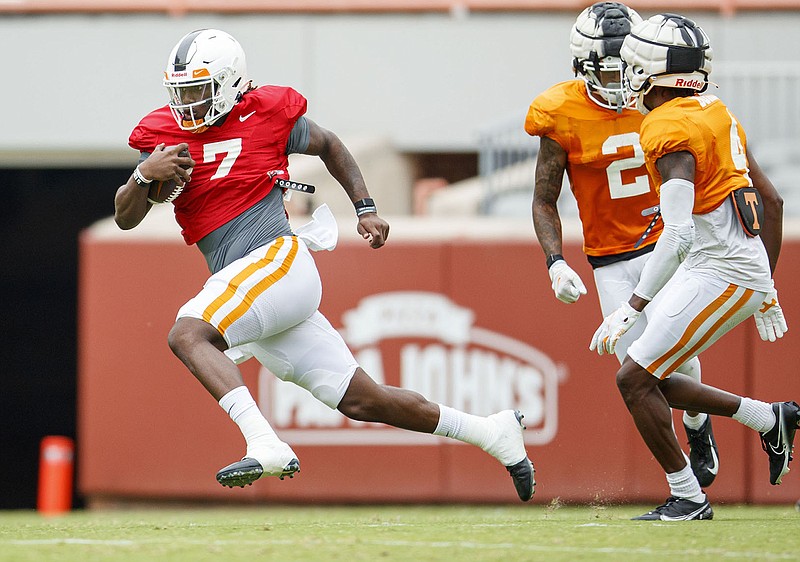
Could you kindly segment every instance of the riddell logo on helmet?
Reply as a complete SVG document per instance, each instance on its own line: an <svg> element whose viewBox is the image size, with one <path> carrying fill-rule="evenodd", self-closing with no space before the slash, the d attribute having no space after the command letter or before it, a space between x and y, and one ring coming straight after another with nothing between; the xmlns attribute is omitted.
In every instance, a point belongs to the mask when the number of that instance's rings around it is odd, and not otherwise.
<svg viewBox="0 0 800 562"><path fill-rule="evenodd" d="M675 82L675 87L692 88L696 89L700 88L703 84L703 82L697 79L693 79L687 80L681 78L677 78Z"/></svg>
<svg viewBox="0 0 800 562"><path fill-rule="evenodd" d="M183 77L188 76L188 72L172 72L171 75L173 78L178 77Z"/></svg>

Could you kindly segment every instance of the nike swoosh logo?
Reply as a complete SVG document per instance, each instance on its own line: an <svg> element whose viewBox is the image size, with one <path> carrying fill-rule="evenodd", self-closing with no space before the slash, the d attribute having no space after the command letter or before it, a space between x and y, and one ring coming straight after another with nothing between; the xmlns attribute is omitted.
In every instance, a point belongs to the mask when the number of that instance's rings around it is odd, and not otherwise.
<svg viewBox="0 0 800 562"><path fill-rule="evenodd" d="M783 455L785 452L785 448L786 447L782 446L779 448L777 448L771 444L770 443L770 447L775 455Z"/></svg>
<svg viewBox="0 0 800 562"><path fill-rule="evenodd" d="M712 457L713 465L708 467L708 471L713 475L717 475L719 467L718 464L718 457L716 452L713 446L713 442L710 436L708 439L711 453Z"/></svg>
<svg viewBox="0 0 800 562"><path fill-rule="evenodd" d="M781 409L778 416L776 416L776 423L778 430L777 437L776 435L777 446L771 443L769 445L772 450L775 454L781 455L785 454L786 447L783 429L783 413Z"/></svg>
<svg viewBox="0 0 800 562"><path fill-rule="evenodd" d="M250 118L250 117L256 113L256 111L254 111L246 115L240 115L239 118L240 122L243 122Z"/></svg>

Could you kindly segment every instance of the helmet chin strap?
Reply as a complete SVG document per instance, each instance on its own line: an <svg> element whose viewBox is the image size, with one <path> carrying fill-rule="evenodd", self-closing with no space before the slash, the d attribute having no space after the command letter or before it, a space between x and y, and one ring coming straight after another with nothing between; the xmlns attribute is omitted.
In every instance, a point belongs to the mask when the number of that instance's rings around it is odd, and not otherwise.
<svg viewBox="0 0 800 562"><path fill-rule="evenodd" d="M205 131L209 128L209 125L203 125L197 126L198 122L197 120L191 120L183 119L182 122L183 127L187 130L191 130L191 132L196 134L201 133Z"/></svg>
<svg viewBox="0 0 800 562"><path fill-rule="evenodd" d="M626 109L634 109L634 104L633 99L629 98L627 102L622 92L618 91L603 91L596 87L596 85L586 81L586 86L588 97L595 103L604 109L615 110L619 115Z"/></svg>
<svg viewBox="0 0 800 562"><path fill-rule="evenodd" d="M636 107L639 112L644 115L648 114L652 110L645 105L645 97L653 88L656 85L654 80L650 77L644 86L639 91L636 96Z"/></svg>
<svg viewBox="0 0 800 562"><path fill-rule="evenodd" d="M640 92L636 98L636 108L641 114L646 115L650 112L650 109L645 106L644 100L645 92Z"/></svg>
<svg viewBox="0 0 800 562"><path fill-rule="evenodd" d="M182 119L182 128L189 130L193 133L201 133L205 131L224 115L217 110L215 105L212 105L201 118L193 119L188 118L184 115Z"/></svg>
<svg viewBox="0 0 800 562"><path fill-rule="evenodd" d="M619 115L620 114L622 113L624 106L625 108L624 98L621 93L617 93L616 96L616 111Z"/></svg>

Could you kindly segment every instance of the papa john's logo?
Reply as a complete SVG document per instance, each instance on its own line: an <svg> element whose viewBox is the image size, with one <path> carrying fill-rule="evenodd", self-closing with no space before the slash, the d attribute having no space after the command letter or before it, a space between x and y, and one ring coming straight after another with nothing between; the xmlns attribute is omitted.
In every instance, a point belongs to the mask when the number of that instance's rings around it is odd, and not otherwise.
<svg viewBox="0 0 800 562"><path fill-rule="evenodd" d="M550 442L556 434L558 419L558 385L566 374L564 369L542 352L524 342L474 325L473 310L459 306L442 294L426 292L391 292L372 295L361 300L356 308L342 314L343 327L340 331L363 369L376 381L418 391L428 399L477 415L486 415L505 409L519 409L525 414L525 444L540 445ZM355 422L315 400L309 393L293 384L281 381L262 366L259 376L259 403L283 438L294 444L344 445L359 444L436 444L443 439L381 425Z"/></svg>

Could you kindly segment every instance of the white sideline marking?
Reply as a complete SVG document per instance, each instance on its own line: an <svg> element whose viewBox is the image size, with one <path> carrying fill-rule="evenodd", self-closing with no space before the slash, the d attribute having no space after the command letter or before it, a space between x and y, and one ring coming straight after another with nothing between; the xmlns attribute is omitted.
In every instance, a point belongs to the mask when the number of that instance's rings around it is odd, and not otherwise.
<svg viewBox="0 0 800 562"><path fill-rule="evenodd" d="M501 549L550 553L599 554L682 556L721 556L728 558L783 560L796 560L796 553L776 553L727 551L722 549L656 550L650 548L600 547L595 548L585 547L556 546L510 543L479 543L464 541L386 541L364 540L359 544L392 547L447 548L473 549L478 550ZM131 546L161 544L177 544L219 546L252 545L266 546L271 545L307 545L307 541L283 540L218 540L208 541L163 539L141 540L103 540L72 538L54 539L8 540L0 540L0 545L32 546L49 545L92 545Z"/></svg>
<svg viewBox="0 0 800 562"><path fill-rule="evenodd" d="M101 545L124 546L133 546L137 542L129 540L104 540L92 539L70 538L60 538L58 539L38 539L1 541L11 545L59 545L64 544L87 545Z"/></svg>

